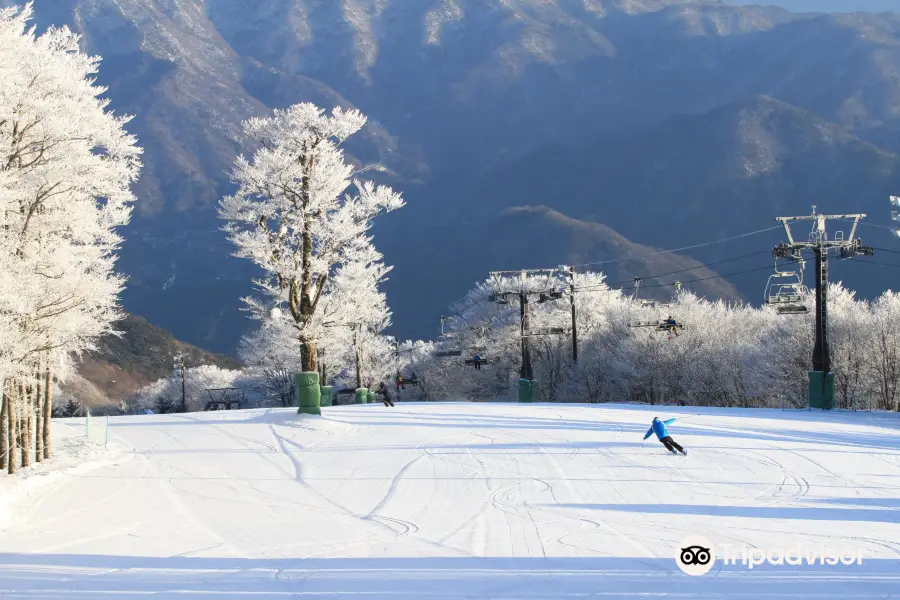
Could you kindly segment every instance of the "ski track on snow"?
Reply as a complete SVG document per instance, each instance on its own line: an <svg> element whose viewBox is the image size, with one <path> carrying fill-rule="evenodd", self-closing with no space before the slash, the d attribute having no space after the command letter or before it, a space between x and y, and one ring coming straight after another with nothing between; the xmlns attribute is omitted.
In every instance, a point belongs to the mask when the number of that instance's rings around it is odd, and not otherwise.
<svg viewBox="0 0 900 600"><path fill-rule="evenodd" d="M672 436L689 450L689 457L672 456L653 438L640 442L653 413L669 408L614 405L399 403L391 409L366 405L326 408L321 418L299 417L281 409L111 419L115 443L131 448L128 458L93 471L60 478L34 502L17 508L16 519L0 536L0 597L18 600L128 599L144 595L194 600L361 597L382 600L531 600L652 597L681 598L900 598L900 485L900 443L890 447L885 432L900 430L900 416L778 411L673 408ZM683 537L700 534L718 544L778 548L799 542L865 549L866 569L747 571L717 563L708 575L693 579L680 573L672 557ZM821 447L812 442L822 430L839 442Z"/></svg>

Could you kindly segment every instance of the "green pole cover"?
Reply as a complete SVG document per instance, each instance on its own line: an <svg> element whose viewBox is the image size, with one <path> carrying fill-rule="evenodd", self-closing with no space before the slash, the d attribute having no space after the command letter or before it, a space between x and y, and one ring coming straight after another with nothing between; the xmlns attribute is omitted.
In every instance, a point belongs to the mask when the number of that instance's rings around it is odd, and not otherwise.
<svg viewBox="0 0 900 600"><path fill-rule="evenodd" d="M835 403L835 378L833 372L824 373L817 371L809 371L808 401L809 408L828 410L834 409Z"/></svg>
<svg viewBox="0 0 900 600"><path fill-rule="evenodd" d="M321 395L319 383L319 374L316 372L302 372L295 375L296 396L299 400L298 414L310 414L321 415L320 405Z"/></svg>
<svg viewBox="0 0 900 600"><path fill-rule="evenodd" d="M329 407L333 405L333 394L334 388L331 386L322 386L320 389L321 396L320 405L324 407Z"/></svg>
<svg viewBox="0 0 900 600"><path fill-rule="evenodd" d="M363 404L367 403L367 396L368 390L365 388L359 388L356 390L355 403L358 404Z"/></svg>
<svg viewBox="0 0 900 600"><path fill-rule="evenodd" d="M519 402L526 403L531 403L537 400L537 380L529 380L523 378L519 380Z"/></svg>

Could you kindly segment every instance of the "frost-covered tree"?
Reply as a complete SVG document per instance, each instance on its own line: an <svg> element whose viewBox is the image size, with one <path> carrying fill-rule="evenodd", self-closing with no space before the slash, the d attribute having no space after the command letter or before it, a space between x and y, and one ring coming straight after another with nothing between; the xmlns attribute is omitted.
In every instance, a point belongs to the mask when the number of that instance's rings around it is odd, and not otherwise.
<svg viewBox="0 0 900 600"><path fill-rule="evenodd" d="M897 333L900 329L900 294L888 290L872 304L871 337L871 362L873 374L871 384L878 407L884 410L900 410L900 338Z"/></svg>
<svg viewBox="0 0 900 600"><path fill-rule="evenodd" d="M772 308L705 300L689 292L679 293L664 305L647 305L606 286L602 273L581 273L576 278L576 300L580 342L579 363L571 362L571 339L567 336L531 337L531 362L543 401L616 401L736 407L766 406L805 407L814 336L814 298L809 293L802 301L809 310L804 314L778 315ZM504 305L489 301L496 282L483 281L452 307L454 316L447 327L450 336L412 355L408 368L416 370L430 398L488 399L514 396L521 363L520 320L517 301ZM900 327L900 295L888 292L873 302L860 301L836 282L830 286L829 334L838 395L837 407L853 409L877 408L895 411L900 397L900 343L895 333ZM570 316L569 296L530 305L530 322L533 327L567 327ZM672 315L686 327L676 337L654 327L631 327L640 322L658 322ZM492 362L478 372L464 364L464 359L477 350ZM500 287L513 289L522 284L517 280L503 280ZM462 357L438 356L445 350L462 350ZM544 289L548 283L537 280L526 284L534 289Z"/></svg>
<svg viewBox="0 0 900 600"><path fill-rule="evenodd" d="M266 273L256 283L266 297L262 300L246 298L249 308L260 321L266 319L273 306L285 307L300 345L300 363L304 371L317 371L317 343L325 334L321 307L328 283L340 267L352 264L366 265L372 263L373 250L368 232L373 218L403 206L402 198L390 188L355 179L352 167L345 162L341 144L364 126L365 118L359 111L336 108L329 114L310 103L301 103L264 118L253 118L244 123L245 133L260 146L249 160L243 156L237 159L232 178L237 187L236 193L223 199L220 210L229 238L237 247L236 256L249 259Z"/></svg>
<svg viewBox="0 0 900 600"><path fill-rule="evenodd" d="M79 51L79 37L66 29L51 28L39 37L30 23L33 6L0 9L0 379L13 384L6 413L31 426L23 440L42 451L38 459L50 457L49 420L52 408L52 381L63 378L73 367L72 355L89 350L100 336L111 332L119 313L117 302L124 280L115 273L116 253L121 240L117 230L129 221L133 196L130 187L140 173L140 148L124 128L129 119L112 114L94 77L100 61ZM33 443L31 429L41 435L41 444Z"/></svg>
<svg viewBox="0 0 900 600"><path fill-rule="evenodd" d="M838 283L829 284L828 297L829 310L828 314L829 342L833 369L835 373L836 406L845 409L867 408L867 373L871 368L873 346L869 345L873 330L872 310L868 302L858 300L853 292L848 290Z"/></svg>
<svg viewBox="0 0 900 600"><path fill-rule="evenodd" d="M384 293L378 287L390 269L383 264L381 255L366 241L369 251L360 254L360 259L339 266L324 287L319 304L316 320L321 326L316 349L325 356L322 362L323 380L327 379L328 372L355 372L359 366L359 381L377 381L386 376L393 363L393 349L381 333L391 324L391 316ZM293 374L301 370L302 342L297 334L296 323L290 313L276 307L263 317L260 328L244 337L241 344L241 359L265 379L268 392L286 402L290 396ZM262 313L261 303L256 309Z"/></svg>

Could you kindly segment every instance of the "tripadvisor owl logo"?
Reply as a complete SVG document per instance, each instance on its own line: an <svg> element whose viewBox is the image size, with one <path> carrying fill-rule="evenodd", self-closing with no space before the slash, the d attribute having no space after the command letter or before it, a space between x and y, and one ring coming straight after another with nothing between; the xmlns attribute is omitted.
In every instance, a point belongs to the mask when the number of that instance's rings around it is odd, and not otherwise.
<svg viewBox="0 0 900 600"><path fill-rule="evenodd" d="M700 576L709 572L715 564L715 552L712 543L708 540L699 536L690 536L681 541L676 550L676 562L681 571L690 576Z"/></svg>

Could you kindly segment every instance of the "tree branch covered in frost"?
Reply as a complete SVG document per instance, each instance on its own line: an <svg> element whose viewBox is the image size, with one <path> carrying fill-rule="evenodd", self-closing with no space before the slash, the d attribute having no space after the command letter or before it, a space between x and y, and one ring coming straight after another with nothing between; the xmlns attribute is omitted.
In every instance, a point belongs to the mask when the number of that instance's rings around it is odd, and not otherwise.
<svg viewBox="0 0 900 600"><path fill-rule="evenodd" d="M32 4L23 7L0 10L0 341L0 379L3 383L4 411L15 411L17 418L5 427L22 428L27 447L35 446L38 460L49 455L49 434L41 414L50 414L52 380L64 378L73 368L72 355L93 349L98 338L114 332L113 325L120 316L118 297L125 280L114 271L121 238L118 229L129 222L134 197L130 188L139 175L141 149L124 128L130 119L108 111L109 100L101 97L107 90L94 84L100 58L85 55L78 50L79 37L67 29L51 28L38 37L31 25ZM5 443L15 446L15 436L6 430Z"/></svg>

